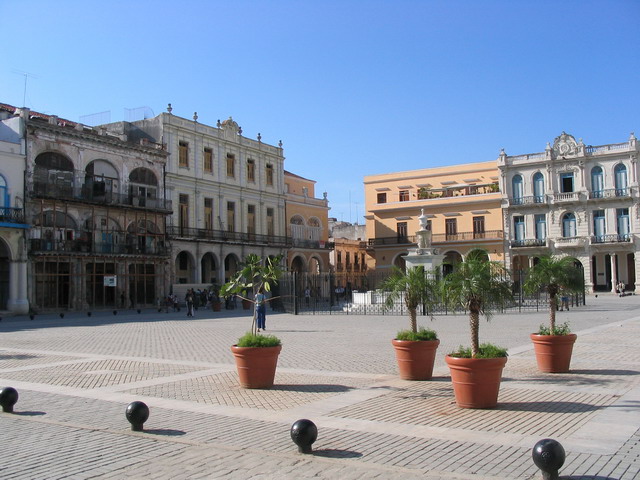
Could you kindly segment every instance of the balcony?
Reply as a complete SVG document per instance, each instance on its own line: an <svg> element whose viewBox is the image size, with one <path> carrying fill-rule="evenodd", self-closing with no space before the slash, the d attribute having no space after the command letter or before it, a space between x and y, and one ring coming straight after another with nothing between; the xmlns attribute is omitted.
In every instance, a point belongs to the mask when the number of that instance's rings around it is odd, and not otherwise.
<svg viewBox="0 0 640 480"><path fill-rule="evenodd" d="M594 191L589 191L589 199L611 199L628 198L632 195L629 188L612 188L614 189L609 189Z"/></svg>
<svg viewBox="0 0 640 480"><path fill-rule="evenodd" d="M631 242L631 238L630 234L606 234L602 235L594 235L590 237L591 241L591 244L620 243L626 243Z"/></svg>
<svg viewBox="0 0 640 480"><path fill-rule="evenodd" d="M555 246L560 248L564 247L568 248L575 247L579 247L583 246L586 242L587 237L579 236L575 236L573 237L559 237L555 239Z"/></svg>
<svg viewBox="0 0 640 480"><path fill-rule="evenodd" d="M222 230L180 227L181 226L167 226L167 233L170 237L191 240L202 240L214 242L229 242L249 244L259 244L277 247L291 247L293 244L292 239L284 236L266 235L252 233L230 232Z"/></svg>
<svg viewBox="0 0 640 480"><path fill-rule="evenodd" d="M9 223L20 224L24 224L25 220L24 210L22 208L0 207L0 222Z"/></svg>
<svg viewBox="0 0 640 480"><path fill-rule="evenodd" d="M459 185L436 189L421 187L417 193L417 197L419 200L424 199L431 199L453 197L495 193L499 192L499 187L497 183L488 183L490 184L468 185Z"/></svg>
<svg viewBox="0 0 640 480"><path fill-rule="evenodd" d="M155 245L150 245L134 243L129 243L121 244L113 242L93 242L81 239L65 240L30 239L29 242L30 253L45 253L49 252L62 253L80 253L103 254L126 255L144 255L165 256L169 255L169 249L162 241Z"/></svg>
<svg viewBox="0 0 640 480"><path fill-rule="evenodd" d="M509 206L518 206L541 205L547 205L547 195L534 195L536 196L514 197L509 197Z"/></svg>
<svg viewBox="0 0 640 480"><path fill-rule="evenodd" d="M499 240L503 238L504 232L501 230L491 230L483 232L466 232L452 233L432 234L432 244L440 244L454 242L463 242L475 240ZM408 236L378 237L378 238L369 239L369 246L404 245L417 244L417 237L414 235Z"/></svg>
<svg viewBox="0 0 640 480"><path fill-rule="evenodd" d="M511 240L510 244L511 248L516 248L539 247L546 247L546 239L514 239L516 240Z"/></svg>
<svg viewBox="0 0 640 480"><path fill-rule="evenodd" d="M332 250L335 246L335 242L330 242L314 240L309 240L297 238L290 239L293 247L301 248L316 249L323 249Z"/></svg>
<svg viewBox="0 0 640 480"><path fill-rule="evenodd" d="M28 192L32 197L53 199L112 206L130 206L147 209L159 210L169 214L172 210L172 202L169 200L109 192L95 192L94 190L65 184L57 184L41 182L33 182L32 186L28 186Z"/></svg>
<svg viewBox="0 0 640 480"><path fill-rule="evenodd" d="M580 196L579 192L563 192L561 193L554 193L552 198L555 203L562 203L577 202L580 200Z"/></svg>

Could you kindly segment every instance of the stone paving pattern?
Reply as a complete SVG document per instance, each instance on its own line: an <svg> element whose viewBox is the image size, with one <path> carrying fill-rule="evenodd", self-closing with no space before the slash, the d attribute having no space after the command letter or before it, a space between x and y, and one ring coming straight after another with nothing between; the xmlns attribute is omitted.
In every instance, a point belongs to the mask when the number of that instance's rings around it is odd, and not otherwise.
<svg viewBox="0 0 640 480"><path fill-rule="evenodd" d="M504 372L498 408L490 410L458 409L443 356L468 340L468 319L463 315L419 318L419 322L437 330L442 341L432 382L409 382L398 379L390 339L409 322L406 317L342 315L302 316L269 313L266 327L284 341L273 390L247 390L239 387L229 346L251 325L249 311L198 312L193 320L181 313L119 311L117 317L109 313L51 315L5 318L0 323L0 386L14 386L21 395L14 414L0 413L0 477L10 479L218 479L277 479L310 478L337 479L533 479L542 477L531 459L531 448L541 438L555 438L563 444L568 456L560 475L565 479L626 480L640 478L640 296L619 297L602 295L588 297L586 306L558 313L558 321L568 320L577 337L570 374L539 374L528 335L548 319L547 312L498 315L480 327L481 340L509 347L510 357ZM299 418L311 418L320 429L313 455L299 454L288 433L292 423ZM144 432L132 432L123 412L132 400L143 400L152 410Z"/></svg>

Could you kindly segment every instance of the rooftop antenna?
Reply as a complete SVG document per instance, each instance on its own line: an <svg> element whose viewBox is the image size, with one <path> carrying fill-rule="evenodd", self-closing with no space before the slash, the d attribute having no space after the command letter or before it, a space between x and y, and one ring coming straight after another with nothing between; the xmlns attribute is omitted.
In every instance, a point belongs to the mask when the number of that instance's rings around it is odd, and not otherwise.
<svg viewBox="0 0 640 480"><path fill-rule="evenodd" d="M36 79L40 78L38 75L34 74L28 72L15 69L14 68L13 73L23 76L24 76L23 102L22 105L23 108L26 107L26 97L27 85L27 81L29 77Z"/></svg>

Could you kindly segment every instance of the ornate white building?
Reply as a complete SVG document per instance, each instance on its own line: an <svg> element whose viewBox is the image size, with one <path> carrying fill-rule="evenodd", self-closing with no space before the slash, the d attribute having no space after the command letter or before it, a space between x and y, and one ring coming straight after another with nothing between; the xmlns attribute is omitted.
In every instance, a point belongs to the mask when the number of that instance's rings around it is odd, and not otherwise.
<svg viewBox="0 0 640 480"><path fill-rule="evenodd" d="M628 290L635 290L639 285L637 276L640 269L640 259L637 253L640 242L640 217L638 175L638 142L633 132L627 142L597 146L588 145L563 132L544 152L511 156L502 151L498 159L504 217L506 266L515 270L526 270L534 264L536 257L546 253L576 256L583 268L587 291L614 291L617 282L623 282Z"/></svg>
<svg viewBox="0 0 640 480"><path fill-rule="evenodd" d="M173 204L173 213L168 222L167 231L172 246L171 257L171 277L176 284L221 285L234 274L239 263L250 253L266 256L273 256L285 252L290 243L286 235L284 160L282 145L274 146L262 142L260 133L255 140L243 136L241 127L231 118L212 126L199 123L197 114L188 119L173 115L171 104L167 111L151 119L107 125L110 130L119 131L142 142L152 142L162 144L169 154L164 174L168 199Z"/></svg>

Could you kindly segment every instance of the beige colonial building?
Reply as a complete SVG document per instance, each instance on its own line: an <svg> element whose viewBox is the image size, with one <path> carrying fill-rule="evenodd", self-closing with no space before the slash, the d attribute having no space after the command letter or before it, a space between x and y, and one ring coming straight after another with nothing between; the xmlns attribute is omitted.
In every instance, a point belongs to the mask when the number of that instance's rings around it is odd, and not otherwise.
<svg viewBox="0 0 640 480"><path fill-rule="evenodd" d="M6 311L11 314L24 314L29 312L29 304L27 294L27 262L26 233L28 228L24 216L24 178L26 159L24 136L25 124L25 115L15 115L15 109L7 105L0 105L0 311Z"/></svg>
<svg viewBox="0 0 640 480"><path fill-rule="evenodd" d="M110 130L121 131L142 142L163 144L169 154L164 172L167 198L173 205L173 212L168 221L167 232L172 244L170 276L175 284L221 285L235 273L240 262L250 253L265 257L285 253L288 246L286 227L284 171L284 159L282 145L274 146L263 142L260 133L253 139L245 137L240 126L231 118L211 126L199 123L197 113L190 119L174 115L170 104L166 112L147 120L109 125Z"/></svg>
<svg viewBox="0 0 640 480"><path fill-rule="evenodd" d="M393 265L404 267L403 257L416 245L415 233L419 227L418 217L423 209L428 219L428 227L432 230L432 244L450 262L455 262L465 257L471 250L480 249L486 251L492 260L503 260L504 254L501 201L498 185L499 174L495 161L475 163L366 176L364 180L366 213L366 227L369 249L375 261L375 269L380 270L388 269Z"/></svg>
<svg viewBox="0 0 640 480"><path fill-rule="evenodd" d="M316 273L324 273L329 271L331 246L328 240L328 202L326 192L321 199L315 197L315 181L307 179L285 170L284 176L286 199L287 234L291 241L291 247L287 253L287 265L288 269L295 272Z"/></svg>
<svg viewBox="0 0 640 480"><path fill-rule="evenodd" d="M26 156L25 189L25 222L30 226L27 244L28 258L27 279L26 283L30 308L33 312L150 306L168 292L168 249L164 222L172 207L164 195L164 168L167 154L161 145L132 142L126 135L109 133L105 128L93 128L53 116L4 105L3 111L23 123L22 139ZM15 272L17 302L26 304L20 296L25 283L20 265ZM20 260L24 256L17 250L14 257Z"/></svg>
<svg viewBox="0 0 640 480"><path fill-rule="evenodd" d="M614 291L617 283L623 282L627 290L637 290L640 261L636 252L640 244L640 217L638 177L638 142L633 132L626 142L597 146L585 145L583 141L563 132L542 152L511 156L502 151L498 159L503 197L505 235L509 243L506 259L507 265L517 271L527 269L534 264L536 257L546 253L575 256L583 267L586 286L589 291Z"/></svg>

